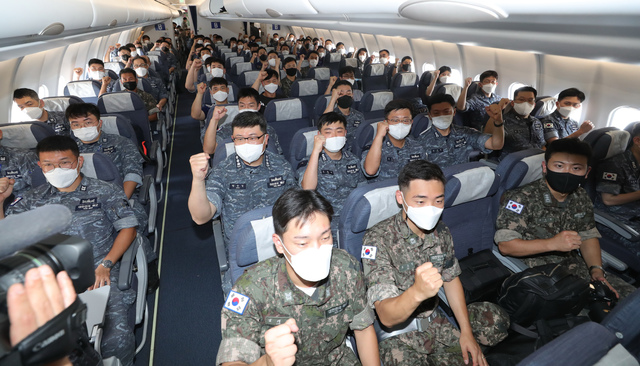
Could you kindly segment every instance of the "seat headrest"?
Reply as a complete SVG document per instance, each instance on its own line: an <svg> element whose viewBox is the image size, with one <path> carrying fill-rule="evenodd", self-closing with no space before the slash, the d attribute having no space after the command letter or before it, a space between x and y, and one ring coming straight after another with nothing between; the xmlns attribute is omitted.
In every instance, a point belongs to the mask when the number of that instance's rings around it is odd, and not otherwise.
<svg viewBox="0 0 640 366"><path fill-rule="evenodd" d="M368 66L369 72L369 76L380 76L385 74L385 65L383 64L372 64Z"/></svg>
<svg viewBox="0 0 640 366"><path fill-rule="evenodd" d="M44 104L44 109L49 110L47 111L65 112L67 107L71 104L78 103L77 99L72 96L60 96L58 97L53 97L43 98Z"/></svg>
<svg viewBox="0 0 640 366"><path fill-rule="evenodd" d="M355 58L345 58L345 66L358 67L358 60Z"/></svg>
<svg viewBox="0 0 640 366"><path fill-rule="evenodd" d="M457 165L443 169L447 180L445 188L445 207L450 207L488 197L492 195L497 191L499 184L498 176L491 168L481 163L474 162Z"/></svg>
<svg viewBox="0 0 640 366"><path fill-rule="evenodd" d="M593 158L597 160L604 160L624 152L627 148L630 137L630 133L624 130L620 130L610 127L592 131L585 137L584 141L589 143L591 145L592 149Z"/></svg>
<svg viewBox="0 0 640 366"><path fill-rule="evenodd" d="M331 75L330 71L332 71L328 68L324 67L317 67L311 70L313 70L313 78L316 80L329 80Z"/></svg>
<svg viewBox="0 0 640 366"><path fill-rule="evenodd" d="M507 190L513 189L530 183L542 177L542 162L544 159L544 153L539 149L528 149L521 151L511 153L502 160L496 169L496 173L501 177L501 185Z"/></svg>
<svg viewBox="0 0 640 366"><path fill-rule="evenodd" d="M441 93L450 95L455 99L453 100L458 100L459 97L462 89L459 85L455 84L445 84L442 86L442 90L443 89Z"/></svg>
<svg viewBox="0 0 640 366"><path fill-rule="evenodd" d="M253 71L246 71L244 72L245 84L248 85L253 85L253 84L258 77L260 72L260 71L255 70Z"/></svg>
<svg viewBox="0 0 640 366"><path fill-rule="evenodd" d="M330 63L333 63L340 62L340 61L342 58L342 54L341 54L337 52L331 52L333 53L329 53L330 59Z"/></svg>
<svg viewBox="0 0 640 366"><path fill-rule="evenodd" d="M400 86L403 87L411 87L415 86L417 78L417 74L413 73L403 72L404 73L400 73L401 77L401 81Z"/></svg>
<svg viewBox="0 0 640 366"><path fill-rule="evenodd" d="M245 267L277 255L271 235L275 232L273 224L273 218L271 215L272 206L266 207L251 211L243 215L236 221L231 239L231 245L236 245L236 261L238 266Z"/></svg>
<svg viewBox="0 0 640 366"><path fill-rule="evenodd" d="M540 97L536 102L536 104L532 113L536 118L543 118L553 113L556 109L556 99L552 97Z"/></svg>
<svg viewBox="0 0 640 366"><path fill-rule="evenodd" d="M395 197L395 193L398 189L397 184L384 187L372 189L363 195L364 200L358 203L362 210L352 218L352 226L351 231L358 232L364 231L378 223L396 214L400 209Z"/></svg>
<svg viewBox="0 0 640 366"><path fill-rule="evenodd" d="M370 111L374 111L383 110L388 103L393 100L393 92L389 91L379 91L371 93L373 100Z"/></svg>
<svg viewBox="0 0 640 366"><path fill-rule="evenodd" d="M130 112L142 109L144 109L144 104L138 95L132 92L126 91L103 94L99 99L99 106L102 104L105 113L109 113Z"/></svg>
<svg viewBox="0 0 640 366"><path fill-rule="evenodd" d="M317 80L298 80L293 83L297 83L298 88L297 93L298 97L310 96L314 96L319 94L319 86Z"/></svg>
<svg viewBox="0 0 640 366"><path fill-rule="evenodd" d="M239 62L235 64L236 70L236 74L239 74L246 71L251 71L252 69L252 64L249 62Z"/></svg>
<svg viewBox="0 0 640 366"><path fill-rule="evenodd" d="M69 95L72 95L84 98L98 97L100 88L96 86L93 80L82 80L78 81L73 81L68 83L66 87L68 91Z"/></svg>
<svg viewBox="0 0 640 366"><path fill-rule="evenodd" d="M2 145L6 147L29 149L35 149L39 141L47 137L55 135L54 131L50 126L45 123L39 122L27 122L23 123L7 124L0 125L0 129L3 133Z"/></svg>
<svg viewBox="0 0 640 366"><path fill-rule="evenodd" d="M236 64L242 62L244 62L244 57L231 57L229 60L230 66L232 67Z"/></svg>
<svg viewBox="0 0 640 366"><path fill-rule="evenodd" d="M282 121L306 118L303 111L303 104L301 100L297 98L289 98L291 99L277 100L273 101L269 104L273 104L275 108L275 121Z"/></svg>

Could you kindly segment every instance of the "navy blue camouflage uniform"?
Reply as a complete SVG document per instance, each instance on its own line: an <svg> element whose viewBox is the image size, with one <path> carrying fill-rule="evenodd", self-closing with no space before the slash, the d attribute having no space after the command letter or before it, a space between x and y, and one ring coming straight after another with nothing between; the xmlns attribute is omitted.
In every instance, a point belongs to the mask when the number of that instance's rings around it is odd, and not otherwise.
<svg viewBox="0 0 640 366"><path fill-rule="evenodd" d="M451 124L449 135L443 136L436 128L432 126L421 134L418 139L427 155L426 159L431 162L436 164L442 168L458 164L469 162L469 154L474 151L479 151L483 153L491 153L492 150L485 148L486 141L490 139L491 135L479 132L479 131L468 127L458 126Z"/></svg>
<svg viewBox="0 0 640 366"><path fill-rule="evenodd" d="M47 111L48 115L48 119L45 121L54 131L56 135L69 136L71 130L69 121L66 118L64 112L51 111Z"/></svg>
<svg viewBox="0 0 640 366"><path fill-rule="evenodd" d="M424 146L414 137L409 135L405 139L405 143L402 148L398 148L393 145L387 136L384 138L381 151L381 155L380 166L377 173L373 175L367 174L364 168L365 161L370 151L370 146L363 151L361 161L362 171L367 178L370 178L368 182L374 182L384 180L390 178L397 178L402 167L411 161L422 159L426 159Z"/></svg>
<svg viewBox="0 0 640 366"><path fill-rule="evenodd" d="M498 102L502 99L500 96L494 93L493 92L489 98L482 92L481 91L471 96L466 102L466 108L463 112L464 121L464 125L482 131L488 119L488 116L486 112L485 107Z"/></svg>
<svg viewBox="0 0 640 366"><path fill-rule="evenodd" d="M15 196L19 196L31 188L31 174L37 167L37 157L34 151L26 149L4 147L0 144L0 178L10 178L15 180L13 188L13 193Z"/></svg>
<svg viewBox="0 0 640 366"><path fill-rule="evenodd" d="M549 140L551 138L556 138L560 139L565 138L572 134L576 132L580 127L578 122L570 118L564 119L560 113L557 110L540 120L543 126L544 136L545 140Z"/></svg>
<svg viewBox="0 0 640 366"><path fill-rule="evenodd" d="M365 118L363 113L357 110L352 106L351 106L349 115L344 115L336 104L333 111L345 117L347 123L346 127L347 133L347 139L346 146L350 152L354 143L355 145L355 134L358 127L361 123L365 121Z"/></svg>
<svg viewBox="0 0 640 366"><path fill-rule="evenodd" d="M510 153L527 149L536 148L541 149L546 143L544 137L542 124L537 118L530 115L526 118L518 115L513 109L503 115L504 123L504 145L499 158L501 160Z"/></svg>

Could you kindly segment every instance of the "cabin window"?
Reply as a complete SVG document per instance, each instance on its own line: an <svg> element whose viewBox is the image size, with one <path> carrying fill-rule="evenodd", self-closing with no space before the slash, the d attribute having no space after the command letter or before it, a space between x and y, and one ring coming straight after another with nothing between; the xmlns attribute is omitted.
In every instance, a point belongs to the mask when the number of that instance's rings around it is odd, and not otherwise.
<svg viewBox="0 0 640 366"><path fill-rule="evenodd" d="M615 127L619 129L624 129L628 125L633 122L640 121L640 109L632 107L626 106L620 106L622 107L615 108L609 115L607 126L611 127Z"/></svg>
<svg viewBox="0 0 640 366"><path fill-rule="evenodd" d="M422 66L422 71L423 73L427 71L434 71L436 69L434 65L430 63L426 63L426 61Z"/></svg>
<svg viewBox="0 0 640 366"><path fill-rule="evenodd" d="M509 98L512 100L514 99L514 94L516 90L527 85L519 82L514 82L509 86L508 91Z"/></svg>
<svg viewBox="0 0 640 366"><path fill-rule="evenodd" d="M38 91L38 96L41 98L45 98L50 96L48 87L47 86L43 84L44 85L40 85Z"/></svg>
<svg viewBox="0 0 640 366"><path fill-rule="evenodd" d="M459 70L455 68L451 68L451 81L448 82L453 83L460 85L462 85L462 74Z"/></svg>

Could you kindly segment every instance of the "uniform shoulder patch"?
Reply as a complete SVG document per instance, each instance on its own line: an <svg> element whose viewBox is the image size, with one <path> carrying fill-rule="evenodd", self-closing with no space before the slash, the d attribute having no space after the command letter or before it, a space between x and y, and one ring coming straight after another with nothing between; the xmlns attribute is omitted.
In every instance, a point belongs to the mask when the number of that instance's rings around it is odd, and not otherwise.
<svg viewBox="0 0 640 366"><path fill-rule="evenodd" d="M376 259L377 247L371 246L362 246L361 254L361 258L374 260Z"/></svg>
<svg viewBox="0 0 640 366"><path fill-rule="evenodd" d="M224 307L225 308L241 315L243 314L250 300L249 297L234 291L230 291L226 301Z"/></svg>
<svg viewBox="0 0 640 366"><path fill-rule="evenodd" d="M554 127L553 123L545 123L544 126L544 128L554 128Z"/></svg>
<svg viewBox="0 0 640 366"><path fill-rule="evenodd" d="M617 175L616 173L604 172L603 175L602 179L606 180L615 181L617 180Z"/></svg>
<svg viewBox="0 0 640 366"><path fill-rule="evenodd" d="M524 207L525 206L521 204L512 200L509 200L509 201L505 208L518 214L521 214L522 211Z"/></svg>

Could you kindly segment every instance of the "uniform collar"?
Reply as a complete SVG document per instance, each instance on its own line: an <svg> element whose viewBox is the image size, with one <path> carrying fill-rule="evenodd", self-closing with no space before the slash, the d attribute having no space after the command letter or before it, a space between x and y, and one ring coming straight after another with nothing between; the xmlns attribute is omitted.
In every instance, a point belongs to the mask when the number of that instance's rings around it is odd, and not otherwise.
<svg viewBox="0 0 640 366"><path fill-rule="evenodd" d="M312 296L307 295L292 282L288 274L286 265L284 255L277 260L276 287L283 306L308 305L321 305L329 301L332 297L330 289L330 278L333 273L333 266L330 271L329 276L324 280L320 282Z"/></svg>
<svg viewBox="0 0 640 366"><path fill-rule="evenodd" d="M265 150L263 154L263 161L261 165L254 167L249 167L252 168L256 168L263 167L263 166L270 170L272 165L271 160L270 162L269 154L267 150ZM238 155L234 153L236 165L236 169L239 170L243 169L248 167L239 157Z"/></svg>
<svg viewBox="0 0 640 366"><path fill-rule="evenodd" d="M421 238L412 231L409 227L407 221L403 217L403 209L394 216L395 226L398 230L398 232L403 239L406 244L412 247L416 247L421 246L426 243L430 243L433 244L433 241L429 240L428 239L431 234L432 236L435 231L428 234L426 234L424 239Z"/></svg>

